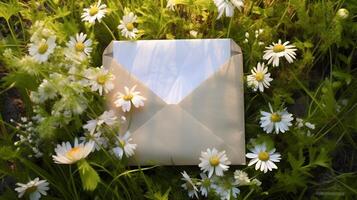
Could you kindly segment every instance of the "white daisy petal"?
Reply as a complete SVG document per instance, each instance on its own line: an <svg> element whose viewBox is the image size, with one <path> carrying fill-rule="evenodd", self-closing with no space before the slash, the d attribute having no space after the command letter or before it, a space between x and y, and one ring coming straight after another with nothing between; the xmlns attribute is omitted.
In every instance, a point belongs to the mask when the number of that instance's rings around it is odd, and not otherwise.
<svg viewBox="0 0 357 200"><path fill-rule="evenodd" d="M275 148L269 151L268 152L265 144L261 144L263 145L256 145L253 153L247 153L247 155L245 155L249 158L254 158L253 159L249 161L248 166L251 166L255 164L255 170L259 170L264 172L265 173L274 169L277 169L277 167L274 162L279 162L281 158L279 153L273 153L275 152Z"/></svg>
<svg viewBox="0 0 357 200"><path fill-rule="evenodd" d="M29 199L32 200L37 200L41 198L41 195L47 195L47 192L45 191L49 190L49 186L48 188L49 183L45 180L41 180L38 178L34 178L36 179L32 180L25 184L21 183L17 183L16 185L20 186L14 189L19 193L18 195L19 199L25 195L25 193L29 195Z"/></svg>
<svg viewBox="0 0 357 200"><path fill-rule="evenodd" d="M287 63L291 63L294 61L296 53L294 52L297 51L297 50L294 45L287 45L290 43L287 41L283 43L282 44L280 39L278 42L279 43L274 43L268 47L266 47L266 49L264 52L263 58L264 60L268 60L268 64L270 64L272 63L274 67L280 66L279 65L281 56L282 57L283 57L289 62Z"/></svg>

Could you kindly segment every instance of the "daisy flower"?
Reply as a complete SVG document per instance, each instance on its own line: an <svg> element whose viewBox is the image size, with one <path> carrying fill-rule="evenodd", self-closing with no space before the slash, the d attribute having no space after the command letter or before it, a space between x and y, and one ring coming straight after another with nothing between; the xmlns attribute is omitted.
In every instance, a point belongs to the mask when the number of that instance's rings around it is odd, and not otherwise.
<svg viewBox="0 0 357 200"><path fill-rule="evenodd" d="M111 111L104 111L97 119L93 119L86 122L88 123L84 125L83 128L87 130L91 133L94 133L98 126L105 124L109 126L114 125L117 119L113 110L109 110Z"/></svg>
<svg viewBox="0 0 357 200"><path fill-rule="evenodd" d="M279 65L280 56L281 57L285 57L286 60L290 63L292 63L294 60L296 55L295 51L297 51L297 50L294 45L289 45L289 41L287 41L283 43L279 39L278 43L273 42L273 44L265 48L267 49L264 52L263 58L264 60L268 60L268 64L270 64L272 63L274 67L280 66Z"/></svg>
<svg viewBox="0 0 357 200"><path fill-rule="evenodd" d="M184 178L180 179L186 182L180 186L183 186L181 187L188 191L188 194L190 198L196 197L198 200L198 190L196 186L195 185L192 180L186 172L184 171L185 172L181 173L183 177Z"/></svg>
<svg viewBox="0 0 357 200"><path fill-rule="evenodd" d="M135 38L137 33L138 33L138 29L133 24L137 22L137 16L132 12L131 12L127 15L123 16L123 18L120 22L120 24L118 27L119 30L121 30L122 36L127 37L125 38L133 39Z"/></svg>
<svg viewBox="0 0 357 200"><path fill-rule="evenodd" d="M272 132L274 128L276 135L280 132L284 133L285 131L289 130L289 126L293 125L292 124L291 122L293 119L292 114L286 111L286 107L285 109L274 112L271 105L269 103L270 112L261 111L260 125L263 129L265 131L268 133L272 133Z"/></svg>
<svg viewBox="0 0 357 200"><path fill-rule="evenodd" d="M115 79L114 75L109 72L109 70L105 69L102 66L101 68L87 69L84 74L85 74L85 76L88 80L88 84L91 88L92 91L98 91L100 95L103 95L103 91L105 93L107 93L113 89L114 87L114 85L112 81Z"/></svg>
<svg viewBox="0 0 357 200"><path fill-rule="evenodd" d="M33 43L30 43L29 46L29 53L33 58L35 60L40 63L46 62L48 59L49 55L53 53L56 46L55 39L56 41L56 37L52 36L47 39L42 39Z"/></svg>
<svg viewBox="0 0 357 200"><path fill-rule="evenodd" d="M202 196L207 197L211 187L212 187L212 183L210 179L210 177L209 179L205 173L200 173L201 181L200 191Z"/></svg>
<svg viewBox="0 0 357 200"><path fill-rule="evenodd" d="M236 170L234 173L234 177L238 184L241 185L246 185L250 183L250 180L247 173L241 170Z"/></svg>
<svg viewBox="0 0 357 200"><path fill-rule="evenodd" d="M57 144L57 146L55 150L56 155L52 156L55 163L60 164L71 164L75 163L80 160L86 158L92 150L94 146L94 142L86 142L88 143L83 142L79 144L77 138L75 138L73 148L69 142L62 142L62 144Z"/></svg>
<svg viewBox="0 0 357 200"><path fill-rule="evenodd" d="M254 91L256 91L259 89L260 92L264 92L264 88L269 88L270 84L270 82L274 79L270 78L270 73L268 73L268 68L264 66L264 63L262 63L262 64L258 62L257 67L254 67L251 71L252 74L247 76L247 81L249 86L253 88Z"/></svg>
<svg viewBox="0 0 357 200"><path fill-rule="evenodd" d="M201 152L201 156L200 158L201 162L199 166L203 172L208 172L208 177L209 177L213 176L214 171L217 176L223 176L223 171L227 171L229 167L230 163L225 153L225 151L218 152L214 147L212 150L208 148L206 152Z"/></svg>
<svg viewBox="0 0 357 200"><path fill-rule="evenodd" d="M99 23L103 17L104 17L107 12L106 6L105 4L101 4L101 2L100 0L95 4L90 6L90 8L84 8L83 11L84 11L81 17L82 19L82 21L86 21L92 24L94 24L97 19Z"/></svg>
<svg viewBox="0 0 357 200"><path fill-rule="evenodd" d="M108 139L106 137L102 137L102 135L100 131L99 131L95 133L87 133L89 132L84 133L84 137L80 137L80 141L93 142L94 144L94 148L93 146L92 152L96 151L95 150L99 151L102 148L106 148L108 145Z"/></svg>
<svg viewBox="0 0 357 200"><path fill-rule="evenodd" d="M221 200L230 200L232 195L234 198L238 198L237 197L240 192L241 191L237 188L237 184L232 179L228 178L228 179L221 180L224 181L218 185L214 185L213 188L220 197Z"/></svg>
<svg viewBox="0 0 357 200"><path fill-rule="evenodd" d="M224 12L227 17L232 17L234 14L234 8L236 7L240 10L244 5L243 0L214 0L214 2L218 9L218 14L219 12L217 19L221 18Z"/></svg>
<svg viewBox="0 0 357 200"><path fill-rule="evenodd" d="M29 195L29 199L32 200L37 200L41 198L41 195L47 196L47 192L45 191L49 190L49 186L48 188L49 183L45 180L40 180L38 177L33 180L32 180L27 183L16 183L17 187L18 186L20 187L15 188L15 192L16 191L19 193L18 196L20 198L27 194Z"/></svg>
<svg viewBox="0 0 357 200"><path fill-rule="evenodd" d="M128 87L124 87L125 91L125 94L118 92L117 99L114 103L115 103L116 107L122 107L123 112L129 112L131 109L131 104L135 105L133 106L137 108L144 106L144 101L147 99L140 95L140 92L136 91L135 92L136 86L135 84L129 91L129 88Z"/></svg>
<svg viewBox="0 0 357 200"><path fill-rule="evenodd" d="M167 3L166 9L167 8L172 11L175 11L176 0L168 0Z"/></svg>
<svg viewBox="0 0 357 200"><path fill-rule="evenodd" d="M56 97L57 96L57 92L55 88L52 83L51 84L48 80L44 79L40 85L39 84L38 90L40 101L43 102L48 99L52 99Z"/></svg>
<svg viewBox="0 0 357 200"><path fill-rule="evenodd" d="M277 166L273 163L276 162L280 162L281 156L279 153L275 153L275 149L269 150L268 152L265 144L260 144L262 145L256 145L253 149L249 150L253 153L248 153L247 152L246 157L251 159L248 164L248 166L251 166L255 164L255 170L259 170L264 172L265 174L268 170L271 171L274 169L277 169Z"/></svg>
<svg viewBox="0 0 357 200"><path fill-rule="evenodd" d="M65 55L68 59L73 60L77 60L82 61L86 59L90 54L92 50L91 44L92 46L92 42L90 39L86 39L87 35L83 33L77 33L75 37L71 36L69 41L67 43L67 49L68 49L65 53Z"/></svg>
<svg viewBox="0 0 357 200"><path fill-rule="evenodd" d="M306 121L305 123L304 120L300 118L296 118L296 124L297 128L303 128L305 126L308 128L313 130L314 128L315 130L315 125L311 123Z"/></svg>
<svg viewBox="0 0 357 200"><path fill-rule="evenodd" d="M115 156L116 156L120 159L122 159L123 155L125 154L127 158L133 155L134 155L134 150L135 150L137 145L135 144L131 144L132 138L130 138L131 135L129 131L127 131L125 135L121 136L117 136L117 140L116 143L118 146L112 149L113 152Z"/></svg>

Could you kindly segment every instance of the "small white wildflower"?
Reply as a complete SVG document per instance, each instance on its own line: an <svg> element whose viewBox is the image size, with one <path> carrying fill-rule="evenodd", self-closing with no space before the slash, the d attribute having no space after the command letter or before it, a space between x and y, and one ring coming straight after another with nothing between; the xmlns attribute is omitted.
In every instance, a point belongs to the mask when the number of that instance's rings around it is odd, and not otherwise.
<svg viewBox="0 0 357 200"><path fill-rule="evenodd" d="M246 185L250 183L250 180L247 173L243 171L239 170L236 170L234 173L234 177L236 181L237 181L239 185Z"/></svg>
<svg viewBox="0 0 357 200"><path fill-rule="evenodd" d="M230 164L231 164L227 157L225 153L225 151L218 152L217 149L213 148L212 150L208 148L206 152L201 152L200 162L199 166L203 172L208 172L208 177L209 177L213 176L214 171L217 176L223 176L223 172L228 170Z"/></svg>
<svg viewBox="0 0 357 200"><path fill-rule="evenodd" d="M40 63L46 62L48 60L49 56L49 55L53 53L56 46L55 40L57 39L53 36L47 39L42 39L39 41L34 42L29 44L29 53L33 58L35 60Z"/></svg>
<svg viewBox="0 0 357 200"><path fill-rule="evenodd" d="M103 95L105 93L107 93L113 89L114 87L113 81L115 78L113 74L109 72L110 71L102 67L100 68L94 68L88 69L84 72L85 76L88 80L87 84L90 86L92 91L98 91L100 95Z"/></svg>
<svg viewBox="0 0 357 200"><path fill-rule="evenodd" d="M96 128L102 125L105 124L109 126L110 126L114 125L117 119L113 110L109 110L111 111L104 111L97 119L93 119L86 122L88 123L84 125L83 128L87 130L91 133L93 133L98 129Z"/></svg>
<svg viewBox="0 0 357 200"><path fill-rule="evenodd" d="M289 126L293 125L292 124L291 122L293 119L292 114L286 111L286 108L274 112L270 104L269 103L270 112L261 111L260 125L263 129L265 131L270 134L274 129L276 134L280 132L284 133L285 132L289 130Z"/></svg>
<svg viewBox="0 0 357 200"><path fill-rule="evenodd" d="M114 103L115 103L116 107L122 107L123 112L128 112L131 110L131 106L132 104L137 108L144 106L144 100L145 102L146 98L140 95L140 92L136 91L136 85L129 89L129 88L125 86L124 88L125 90L125 94L118 92L117 98Z"/></svg>
<svg viewBox="0 0 357 200"><path fill-rule="evenodd" d="M176 0L168 0L167 3L166 8L167 8L172 11L175 11Z"/></svg>
<svg viewBox="0 0 357 200"><path fill-rule="evenodd" d="M15 192L16 190L19 194L18 197L20 198L24 196L25 194L29 194L29 199L32 200L37 200L41 198L41 195L47 196L47 190L49 190L49 186L48 188L49 183L45 180L40 180L38 177L33 180L32 180L27 183L16 183L17 187L18 186L20 187L15 188Z"/></svg>
<svg viewBox="0 0 357 200"><path fill-rule="evenodd" d="M218 12L219 13L217 19L221 18L223 16L224 12L227 17L232 17L234 14L234 10L236 6L241 12L241 10L244 5L243 0L214 0L215 5L217 6Z"/></svg>
<svg viewBox="0 0 357 200"><path fill-rule="evenodd" d="M184 171L185 172L181 173L183 177L181 180L185 181L185 183L181 185L184 189L188 191L188 194L190 198L196 197L198 200L198 190L196 186L195 185L192 180L186 172Z"/></svg>
<svg viewBox="0 0 357 200"><path fill-rule="evenodd" d="M134 150L135 150L137 145L135 144L130 143L132 140L131 135L129 131L128 131L122 136L117 136L117 142L116 140L117 147L113 147L112 151L117 158L122 159L123 155L125 154L127 158L133 155L134 155Z"/></svg>
<svg viewBox="0 0 357 200"><path fill-rule="evenodd" d="M91 153L94 146L94 142L87 142L78 143L78 139L76 138L75 137L73 148L72 145L68 142L64 142L60 145L61 144L57 144L57 146L55 150L56 155L52 156L55 163L60 164L71 164L75 163L80 160L85 158Z"/></svg>
<svg viewBox="0 0 357 200"><path fill-rule="evenodd" d="M248 153L247 152L246 157L251 159L248 164L248 166L250 166L255 164L255 170L259 170L264 172L265 174L268 170L271 171L278 168L274 163L275 162L280 162L281 156L279 153L275 153L275 149L268 151L267 152L267 148L265 144L260 144L262 145L257 145L252 149L251 150L252 153Z"/></svg>
<svg viewBox="0 0 357 200"><path fill-rule="evenodd" d="M297 50L294 45L289 45L289 41L282 43L280 39L277 44L273 42L273 44L269 46L268 46L264 52L263 58L264 60L268 60L268 64L271 64L275 67L279 66L279 61L281 57L285 57L286 60L290 63L292 63L296 57L295 58L296 54L295 51L297 51Z"/></svg>
<svg viewBox="0 0 357 200"><path fill-rule="evenodd" d="M130 13L124 16L123 17L121 21L120 20L120 24L118 27L119 30L121 31L122 35L123 36L127 38L132 39L136 38L136 34L139 32L137 28L136 28L134 24L137 22L137 16L132 12L130 12Z"/></svg>
<svg viewBox="0 0 357 200"><path fill-rule="evenodd" d="M100 0L95 4L90 6L90 8L84 8L83 11L84 11L81 17L82 19L82 21L86 21L92 24L94 24L96 20L99 22L101 22L101 20L105 15L107 12L107 7L105 4L101 4L101 2Z"/></svg>
<svg viewBox="0 0 357 200"><path fill-rule="evenodd" d="M264 63L259 63L258 61L257 67L254 67L251 71L252 74L247 76L247 80L248 86L252 87L254 91L257 91L259 89L260 92L264 92L264 88L269 88L270 84L270 82L274 79L270 78L270 73L268 73L268 69L269 68L265 67Z"/></svg>

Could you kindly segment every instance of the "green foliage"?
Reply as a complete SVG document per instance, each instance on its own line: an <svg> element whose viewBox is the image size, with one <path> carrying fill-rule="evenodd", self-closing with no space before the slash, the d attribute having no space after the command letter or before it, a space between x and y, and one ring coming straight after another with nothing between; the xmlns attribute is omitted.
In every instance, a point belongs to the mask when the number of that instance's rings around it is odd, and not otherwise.
<svg viewBox="0 0 357 200"><path fill-rule="evenodd" d="M78 162L78 170L82 181L83 189L86 190L91 191L95 190L97 186L100 181L100 178L98 174L89 164L86 160L82 160Z"/></svg>

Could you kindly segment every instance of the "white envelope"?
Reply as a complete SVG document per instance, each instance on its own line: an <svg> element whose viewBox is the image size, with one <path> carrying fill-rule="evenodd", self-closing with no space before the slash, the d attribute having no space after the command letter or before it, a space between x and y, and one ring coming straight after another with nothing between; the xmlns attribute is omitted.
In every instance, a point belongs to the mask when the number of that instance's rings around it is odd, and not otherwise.
<svg viewBox="0 0 357 200"><path fill-rule="evenodd" d="M129 118L128 113L123 113L120 108L116 108L113 103L116 97L117 92L124 92L124 86L131 87L135 85L146 99L145 106L138 109L133 110L130 130L133 140L137 147L132 163L143 165L151 164L172 165L195 165L199 163L200 153L208 148L215 148L221 151L225 150L229 159L233 165L245 164L244 110L243 79L243 72L242 55L240 47L231 39L198 39L196 40L152 40L130 41L113 41L105 50L103 56L103 66L109 69L116 76L114 89L108 96L108 107L116 111L119 116L123 115Z"/></svg>

